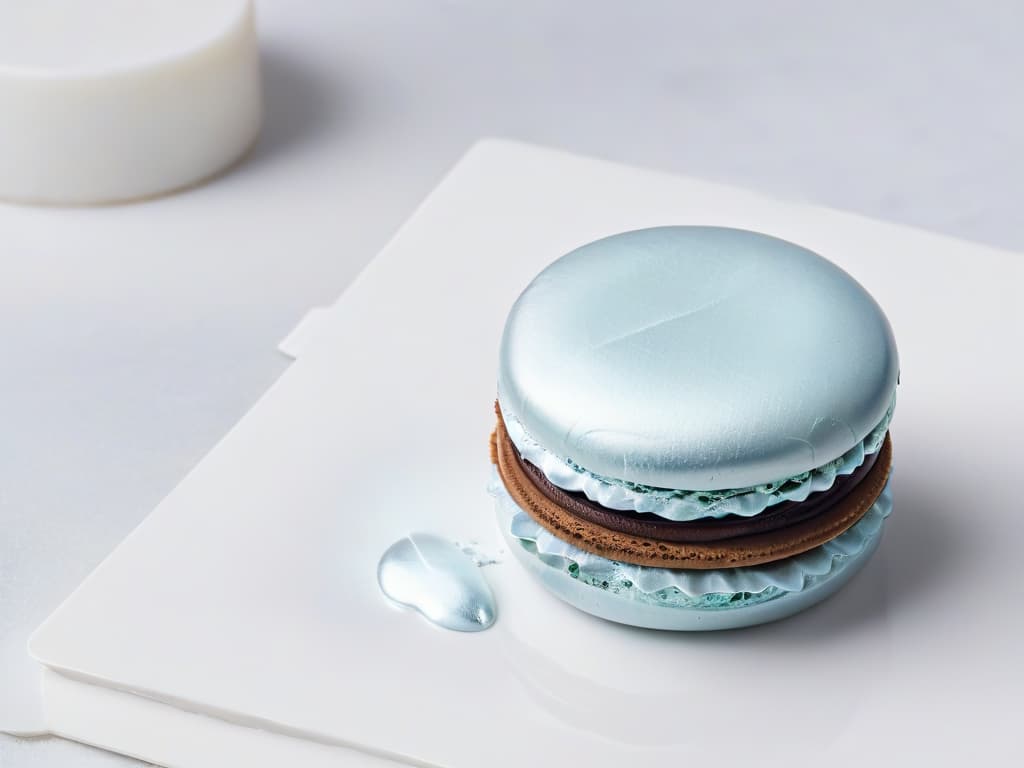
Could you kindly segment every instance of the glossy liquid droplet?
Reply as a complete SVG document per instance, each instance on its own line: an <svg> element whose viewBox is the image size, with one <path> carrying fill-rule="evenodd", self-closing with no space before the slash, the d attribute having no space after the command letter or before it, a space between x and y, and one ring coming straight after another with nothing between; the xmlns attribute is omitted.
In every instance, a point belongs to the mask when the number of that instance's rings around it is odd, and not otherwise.
<svg viewBox="0 0 1024 768"><path fill-rule="evenodd" d="M456 631L480 631L492 626L496 616L496 607L493 595L480 570L468 556L454 543L432 534L414 533L402 538L390 546L382 556L377 569L378 584L385 595L396 602L414 608L435 625Z"/></svg>

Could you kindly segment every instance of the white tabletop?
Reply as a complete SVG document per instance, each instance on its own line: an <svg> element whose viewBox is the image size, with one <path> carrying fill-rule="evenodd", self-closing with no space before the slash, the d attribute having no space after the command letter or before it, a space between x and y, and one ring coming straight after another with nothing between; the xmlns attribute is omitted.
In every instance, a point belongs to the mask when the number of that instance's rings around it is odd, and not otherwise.
<svg viewBox="0 0 1024 768"><path fill-rule="evenodd" d="M847 2L848 9L795 2L745 12L672 2L628 14L583 3L522 3L496 10L474 3L346 4L274 0L259 3L269 112L263 140L246 165L210 185L176 197L128 207L72 210L0 207L0 342L4 353L0 462L0 666L13 666L26 636L251 405L287 364L274 347L309 306L331 301L469 144L481 135L506 135L826 204L1024 251L1024 223L1015 209L1024 191L1024 111L1012 96L1024 57L1012 35L1020 20L989 7L982 18L966 2L957 10ZM57 740L30 741L0 737L0 764L13 767L106 765L126 761Z"/></svg>

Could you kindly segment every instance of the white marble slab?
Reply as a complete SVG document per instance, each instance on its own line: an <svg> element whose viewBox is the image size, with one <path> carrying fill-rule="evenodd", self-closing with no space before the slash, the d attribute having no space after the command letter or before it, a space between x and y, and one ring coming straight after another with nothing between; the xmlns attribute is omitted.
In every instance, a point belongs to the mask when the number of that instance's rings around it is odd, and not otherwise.
<svg viewBox="0 0 1024 768"><path fill-rule="evenodd" d="M1000 756L1013 745L1009 724L1020 715L1015 643L1020 618L1005 608L1021 521L1015 510L1013 470L1019 361L1003 352L1023 328L1015 293L1024 265L997 251L831 211L781 203L746 192L502 142L477 146L347 292L299 359L259 403L37 633L31 649L42 662L66 675L261 731L438 766L518 765L541 754L550 762L670 764L683 759L714 763L728 742L731 761L817 765L824 750L835 765L857 765L912 748L939 764L972 755ZM372 578L377 556L391 541L416 528L499 548L485 486L496 346L505 310L539 267L578 243L616 231L666 222L739 225L787 237L828 255L862 281L888 311L900 346L903 376L896 422L896 510L877 559L838 597L800 617L754 630L701 638L630 630L571 611L539 589L511 559L486 570L500 603L498 624L477 636L441 632L381 599ZM63 711L53 728L116 749L117 730L90 739L73 711ZM243 741L234 755L259 766L267 752ZM735 741L737 726L758 722L759 739ZM160 762L160 749L142 744L132 753ZM956 730L936 731L935 717L957 722ZM982 386L984 406L963 408Z"/></svg>

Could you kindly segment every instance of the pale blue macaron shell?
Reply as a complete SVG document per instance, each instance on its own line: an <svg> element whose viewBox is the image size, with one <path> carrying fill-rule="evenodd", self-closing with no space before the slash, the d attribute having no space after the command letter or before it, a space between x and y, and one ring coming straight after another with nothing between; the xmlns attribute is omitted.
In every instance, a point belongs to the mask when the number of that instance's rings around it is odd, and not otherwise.
<svg viewBox="0 0 1024 768"><path fill-rule="evenodd" d="M544 269L520 296L508 316L500 351L498 391L502 405L520 421L527 433L549 451L597 475L660 488L700 490L747 487L791 477L833 461L861 442L882 420L892 400L898 373L897 353L890 325L872 297L847 273L807 249L767 235L719 227L660 227L615 235L578 248Z"/></svg>

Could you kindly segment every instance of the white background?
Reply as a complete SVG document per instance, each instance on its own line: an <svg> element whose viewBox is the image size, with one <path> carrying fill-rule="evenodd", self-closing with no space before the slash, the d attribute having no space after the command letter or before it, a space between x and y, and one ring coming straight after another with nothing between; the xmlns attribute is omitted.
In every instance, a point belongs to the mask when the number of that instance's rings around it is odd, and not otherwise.
<svg viewBox="0 0 1024 768"><path fill-rule="evenodd" d="M273 349L308 306L330 302L471 142L482 135L505 135L817 202L1019 250L1024 249L1024 116L1018 80L1024 66L1018 35L1024 15L1010 3L736 3L718 10L703 2L624 3L338 2L260 2L268 112L263 140L243 167L205 187L171 198L128 207L71 210L0 207L0 663L7 665L29 629L39 623L251 405L287 364ZM0 766L106 765L126 762L76 745L0 738Z"/></svg>

